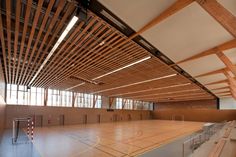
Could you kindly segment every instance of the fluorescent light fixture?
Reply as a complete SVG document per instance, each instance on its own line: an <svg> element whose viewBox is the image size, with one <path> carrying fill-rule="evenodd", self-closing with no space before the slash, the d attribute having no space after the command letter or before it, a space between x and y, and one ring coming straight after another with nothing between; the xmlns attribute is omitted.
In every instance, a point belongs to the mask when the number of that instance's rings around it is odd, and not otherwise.
<svg viewBox="0 0 236 157"><path fill-rule="evenodd" d="M142 59L139 60L127 65L112 71L97 77L92 79L93 80L95 80L111 74L119 71L132 66L142 62L151 58L151 56L147 56L149 57L146 57ZM85 84L84 82L83 84L81 83L79 84L66 89L67 90L69 90ZM100 45L102 43L102 41L99 45L102 46L102 45Z"/></svg>
<svg viewBox="0 0 236 157"><path fill-rule="evenodd" d="M133 92L122 93L120 94L110 95L111 97L118 96L122 96L128 94L132 94L144 92L156 90L163 89L171 88L183 86L191 85L191 83L183 83L185 84L180 84L174 85L163 87L154 88L142 90Z"/></svg>
<svg viewBox="0 0 236 157"><path fill-rule="evenodd" d="M190 91L188 92L195 91L199 91L202 89L186 89L188 90L184 90L169 92L162 93L150 94L142 95L134 96L131 98L142 97L150 97L156 95L154 96L163 95L171 94L178 93L186 92ZM197 93L191 93L188 95L192 95ZM203 94L202 92L201 94Z"/></svg>
<svg viewBox="0 0 236 157"><path fill-rule="evenodd" d="M78 84L74 86L68 88L65 90L69 90L77 87L85 84L85 82Z"/></svg>
<svg viewBox="0 0 236 157"><path fill-rule="evenodd" d="M31 85L38 75L44 66L53 54L57 48L64 39L75 24L78 20L78 17L77 16L73 16L73 17L70 21L66 28L61 35L54 46L53 47L44 61L41 65L37 72L36 73L33 78L30 82L29 84Z"/></svg>
<svg viewBox="0 0 236 157"><path fill-rule="evenodd" d="M119 71L132 66L142 62L151 58L151 56L147 56L149 57L146 57L142 59L132 63L125 66L112 71L97 77L91 80L95 80L103 77L111 74Z"/></svg>
<svg viewBox="0 0 236 157"><path fill-rule="evenodd" d="M154 81L163 79L176 76L178 74L170 74L172 75L168 75L152 79L142 81L129 84L125 85L112 88L99 91L92 93L93 94L104 92L117 89L123 88L131 86L140 84Z"/></svg>

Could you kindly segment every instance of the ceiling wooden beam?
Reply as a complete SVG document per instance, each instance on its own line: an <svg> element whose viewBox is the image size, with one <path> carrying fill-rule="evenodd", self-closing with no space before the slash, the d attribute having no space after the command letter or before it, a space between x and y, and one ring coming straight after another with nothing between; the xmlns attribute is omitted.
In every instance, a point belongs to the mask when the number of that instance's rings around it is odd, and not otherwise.
<svg viewBox="0 0 236 157"><path fill-rule="evenodd" d="M235 37L236 37L236 18L231 12L226 9L219 3L215 0L197 0L197 1L200 5L203 8L216 20L232 35Z"/></svg>
<svg viewBox="0 0 236 157"><path fill-rule="evenodd" d="M185 62L190 61L204 57L210 55L214 54L220 51L223 51L234 48L236 47L236 39L232 39L234 40L231 40L215 47L209 49L200 53L187 58L172 65L172 66L178 64L184 63Z"/></svg>
<svg viewBox="0 0 236 157"><path fill-rule="evenodd" d="M203 85L213 85L223 83L228 83L228 79L226 79L218 81L205 84Z"/></svg>
<svg viewBox="0 0 236 157"><path fill-rule="evenodd" d="M236 75L236 67L230 60L223 52L220 51L215 54L220 58L220 59L226 66L234 75L235 77Z"/></svg>
<svg viewBox="0 0 236 157"><path fill-rule="evenodd" d="M234 99L236 100L236 93L235 95L236 87L236 82L234 78L230 75L228 71L224 70L226 71L223 72L225 76L226 76L229 81L229 84L228 82L230 89L230 91Z"/></svg>
<svg viewBox="0 0 236 157"><path fill-rule="evenodd" d="M229 89L229 86L225 86L227 87L223 87L211 89L209 90L220 90L225 89Z"/></svg>
<svg viewBox="0 0 236 157"><path fill-rule="evenodd" d="M230 92L230 88L229 90L221 92L213 93L217 95L219 94L223 94L228 93Z"/></svg>
<svg viewBox="0 0 236 157"><path fill-rule="evenodd" d="M193 0L178 0L167 9L148 23L138 31L129 37L129 39L132 39L146 31L152 27L156 25L170 16L174 14L180 10L187 6L193 2Z"/></svg>
<svg viewBox="0 0 236 157"><path fill-rule="evenodd" d="M225 70L229 68L223 68L221 69L220 69L213 71L202 74L195 76L193 77L195 78L199 78L200 77L212 75L216 74L223 73L224 69Z"/></svg>

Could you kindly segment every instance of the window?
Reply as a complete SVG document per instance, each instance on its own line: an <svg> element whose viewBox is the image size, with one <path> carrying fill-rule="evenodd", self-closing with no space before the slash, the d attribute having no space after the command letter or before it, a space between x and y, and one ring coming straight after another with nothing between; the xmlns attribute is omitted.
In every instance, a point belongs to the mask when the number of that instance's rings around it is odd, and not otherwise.
<svg viewBox="0 0 236 157"><path fill-rule="evenodd" d="M116 98L116 109L122 109L122 98Z"/></svg>
<svg viewBox="0 0 236 157"><path fill-rule="evenodd" d="M48 89L48 100L47 105L50 106L55 106L68 107L72 107L72 92L67 91L63 91L52 89Z"/></svg>
<svg viewBox="0 0 236 157"><path fill-rule="evenodd" d="M71 107L72 107L72 101L74 96L74 107L89 108L101 108L102 106L102 98L100 95L96 95L84 93L73 93L69 91L64 91L52 89L48 89L47 96L47 106ZM29 88L26 86L11 84L7 84L7 104L18 105L26 105L43 106L44 104L45 90L44 88L32 87ZM140 110L152 110L153 108L153 103L136 100L119 98L116 98L116 104L115 108L118 109L128 109L133 110L131 109Z"/></svg>
<svg viewBox="0 0 236 157"><path fill-rule="evenodd" d="M97 99L95 104L95 108L101 108L102 102L101 96L99 95L98 94Z"/></svg>
<svg viewBox="0 0 236 157"><path fill-rule="evenodd" d="M7 84L7 104L9 104L16 105L14 104L21 105L37 105L41 106L43 105L44 95L44 89L42 88L30 87L32 88L27 88L27 86L17 85L11 84Z"/></svg>

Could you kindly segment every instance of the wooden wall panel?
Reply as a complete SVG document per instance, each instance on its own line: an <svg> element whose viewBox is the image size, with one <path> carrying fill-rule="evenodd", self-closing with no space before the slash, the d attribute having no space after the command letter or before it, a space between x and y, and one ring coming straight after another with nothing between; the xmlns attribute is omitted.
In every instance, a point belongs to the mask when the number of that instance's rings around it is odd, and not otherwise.
<svg viewBox="0 0 236 157"><path fill-rule="evenodd" d="M152 112L152 117L155 119L161 119L170 120L173 114L174 115L184 115L185 121L191 121L210 122L220 122L226 120L228 121L236 119L236 110L227 110L201 109L165 109L161 110L156 110Z"/></svg>
<svg viewBox="0 0 236 157"><path fill-rule="evenodd" d="M217 109L217 100L215 99L211 100L204 100L188 101L171 102L160 102L156 103L154 107L156 108L154 109Z"/></svg>
<svg viewBox="0 0 236 157"><path fill-rule="evenodd" d="M119 117L118 121L127 121L128 119L128 114L130 114L132 118L132 120L140 120L140 114L142 114L142 118L145 119L149 119L151 111L131 110L114 110L114 112L109 112L108 113L106 109L98 109L78 108L56 107L31 106L8 105L6 107L6 121L5 126L6 128L10 128L12 124L12 119L15 117L22 117L34 115L42 115L43 117L43 126L52 126L59 125L59 118L60 114L65 116L65 120L64 124L67 125L79 124L83 123L83 116L87 114L87 123L96 123L97 121L97 116L101 114L101 122L112 122L113 115L115 115L115 114Z"/></svg>

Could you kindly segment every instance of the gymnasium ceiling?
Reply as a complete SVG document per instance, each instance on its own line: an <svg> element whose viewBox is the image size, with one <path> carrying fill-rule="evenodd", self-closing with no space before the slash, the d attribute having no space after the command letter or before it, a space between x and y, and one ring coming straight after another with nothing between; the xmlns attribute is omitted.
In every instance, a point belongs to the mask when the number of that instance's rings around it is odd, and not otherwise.
<svg viewBox="0 0 236 157"><path fill-rule="evenodd" d="M113 97L120 97L157 102L209 99L213 99L217 97L235 97L235 79L233 78L236 73L235 65L236 61L236 43L235 39L236 33L236 0L200 0L196 1L188 0L177 1L173 0L164 1L156 0L107 0L91 1L86 22L80 19L76 23L65 38L54 51L52 51L58 40L72 18L76 13L77 3L61 0L2 0L1 5L0 30L1 46L1 60L5 77L7 83L11 83L32 86L98 94ZM181 62L190 57L195 58L188 61Z"/></svg>

